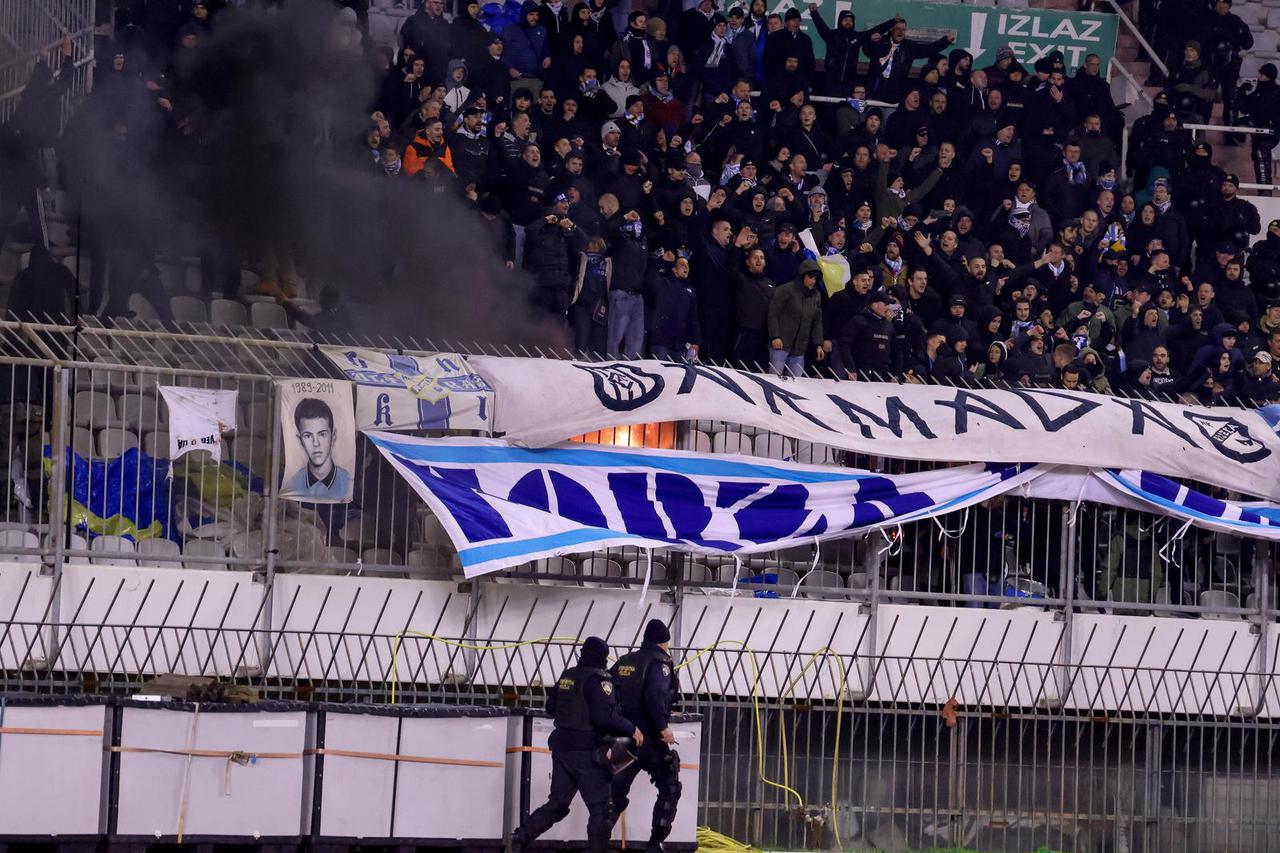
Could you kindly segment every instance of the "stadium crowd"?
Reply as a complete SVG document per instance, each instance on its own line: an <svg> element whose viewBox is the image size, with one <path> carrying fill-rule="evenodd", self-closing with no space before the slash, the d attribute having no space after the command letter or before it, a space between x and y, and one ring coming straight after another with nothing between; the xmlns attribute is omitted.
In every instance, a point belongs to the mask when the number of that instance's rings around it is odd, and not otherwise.
<svg viewBox="0 0 1280 853"><path fill-rule="evenodd" d="M533 279L530 309L562 324L574 350L619 358L658 357L735 363L764 371L980 384L1019 383L1215 401L1280 399L1280 219L1257 242L1259 211L1239 194L1240 178L1216 166L1213 145L1193 141L1183 122L1205 120L1220 99L1266 128L1280 125L1277 67L1264 64L1257 82L1237 97L1235 75L1251 40L1225 0L1188 10L1195 21L1151 113L1132 124L1129 163L1120 162L1124 120L1097 54L1071 69L1057 51L1026 66L1005 46L982 66L949 35L923 41L902 18L860 22L847 10L831 21L817 4L772 15L762 0L614 9L618 0L524 0L517 19L489 30L479 0L464 0L450 17L442 0L424 0L400 28L398 50L366 48L378 61L381 79L362 138L350 141L350 161L373 179L410 182L467 200L492 251ZM185 2L120 7L115 55L98 74L94 98L141 91L181 130L190 115L182 59L236 10ZM1257 178L1269 182L1272 136L1252 140ZM351 27L364 24L366 9L356 8ZM139 48L152 60L135 63L130 51Z"/></svg>

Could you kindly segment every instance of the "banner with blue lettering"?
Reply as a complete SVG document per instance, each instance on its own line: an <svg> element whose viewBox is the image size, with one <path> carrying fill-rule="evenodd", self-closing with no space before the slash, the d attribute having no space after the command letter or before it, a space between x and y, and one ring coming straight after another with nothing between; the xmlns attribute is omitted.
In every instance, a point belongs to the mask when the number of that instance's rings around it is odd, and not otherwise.
<svg viewBox="0 0 1280 853"><path fill-rule="evenodd" d="M997 390L927 385L783 378L715 367L650 360L597 362L477 356L467 364L493 387L499 405L494 433L522 446L549 446L581 434L617 426L678 421L750 426L814 443L878 456L946 462L1032 463L1140 470L1207 483L1251 495L1280 501L1280 413L1239 408L1187 406L1056 389L1016 388Z"/></svg>
<svg viewBox="0 0 1280 853"><path fill-rule="evenodd" d="M457 353L437 353L413 356L354 348L321 348L324 355L357 387L356 404L357 430L372 429L391 431L444 430L472 430L488 433L492 431L493 390L485 380L470 370L465 359Z"/></svg>
<svg viewBox="0 0 1280 853"><path fill-rule="evenodd" d="M428 504L452 539L468 578L546 557L623 545L694 552L748 554L839 538L955 511L1020 486L1040 473L1036 465L974 464L908 475L882 475L848 469L781 463L749 457L574 444L542 449L518 448L492 439L426 439L369 431L367 436Z"/></svg>

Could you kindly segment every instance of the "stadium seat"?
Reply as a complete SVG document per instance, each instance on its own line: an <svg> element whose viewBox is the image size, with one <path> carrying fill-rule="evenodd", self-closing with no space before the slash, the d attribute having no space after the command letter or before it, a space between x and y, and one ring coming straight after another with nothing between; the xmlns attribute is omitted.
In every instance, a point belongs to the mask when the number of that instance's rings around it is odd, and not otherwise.
<svg viewBox="0 0 1280 853"><path fill-rule="evenodd" d="M593 556L582 559L581 568L581 573L584 579L581 584L586 587L597 588L610 587L614 585L585 580L588 578L622 578L623 574L622 566L616 561L602 556Z"/></svg>
<svg viewBox="0 0 1280 853"><path fill-rule="evenodd" d="M536 577L535 584L549 586L577 586L577 581L570 579L579 574L577 565L571 559L564 557L552 557L537 560L530 564L535 576L560 575L567 576L563 578L547 577Z"/></svg>
<svg viewBox="0 0 1280 853"><path fill-rule="evenodd" d="M141 445L145 454L157 459L168 459L170 450L170 437L168 431L156 431L145 434Z"/></svg>
<svg viewBox="0 0 1280 853"><path fill-rule="evenodd" d="M86 538L80 534L72 533L68 538L65 548L68 551L73 551L84 552L89 550L89 544ZM67 557L67 562L75 564L85 564L90 562L89 558L82 554Z"/></svg>
<svg viewBox="0 0 1280 853"><path fill-rule="evenodd" d="M226 551L222 544L214 540L193 538L189 538L183 543L183 557L207 557L226 558ZM226 562L208 562L190 561L183 559L183 566L188 569L223 570L230 568Z"/></svg>
<svg viewBox="0 0 1280 853"><path fill-rule="evenodd" d="M282 306L273 302L262 302L249 305L250 325L255 329L280 329L284 330L289 328L288 314Z"/></svg>
<svg viewBox="0 0 1280 853"><path fill-rule="evenodd" d="M222 327L248 326L248 316L246 308L242 303L226 299L213 299L209 305L209 316L211 324Z"/></svg>
<svg viewBox="0 0 1280 853"><path fill-rule="evenodd" d="M62 259L62 265L75 276L80 284L85 284L92 280L92 263L90 259L83 255L78 256L70 255Z"/></svg>
<svg viewBox="0 0 1280 853"><path fill-rule="evenodd" d="M170 310L175 321L179 323L187 323L204 324L209 322L208 309L203 301L195 297L183 295L170 296Z"/></svg>
<svg viewBox="0 0 1280 853"><path fill-rule="evenodd" d="M703 563L692 562L687 555L684 567L684 583L688 585L686 591L695 594L703 594L707 590L701 585L713 582L713 574L710 568Z"/></svg>
<svg viewBox="0 0 1280 853"><path fill-rule="evenodd" d="M827 465L836 465L835 449L828 445L801 441L797 441L793 461L804 464Z"/></svg>
<svg viewBox="0 0 1280 853"><path fill-rule="evenodd" d="M689 430L682 442L681 449L698 452L709 453L713 451L712 438L707 432L700 430Z"/></svg>
<svg viewBox="0 0 1280 853"><path fill-rule="evenodd" d="M82 458L89 459L93 458L95 451L95 440L92 432L88 429L81 427L75 427L71 439L71 445L74 453Z"/></svg>
<svg viewBox="0 0 1280 853"><path fill-rule="evenodd" d="M137 566L136 555L137 551L133 541L120 536L110 535L101 535L94 538L90 544L91 556L91 563L102 565L125 566Z"/></svg>
<svg viewBox="0 0 1280 853"><path fill-rule="evenodd" d="M154 539L144 539L137 543L137 549L139 556L139 565L146 567L169 568L181 568L182 565L180 561L181 550L178 544L168 539Z"/></svg>
<svg viewBox="0 0 1280 853"><path fill-rule="evenodd" d="M847 586L850 591L865 591L870 589L870 574L865 572L854 572L849 575L847 582Z"/></svg>
<svg viewBox="0 0 1280 853"><path fill-rule="evenodd" d="M363 551L362 556L362 562L367 565L384 566L396 566L403 565L403 561L400 555L390 549L378 548L371 548Z"/></svg>
<svg viewBox="0 0 1280 853"><path fill-rule="evenodd" d="M1200 607L1235 608L1240 608L1240 603L1238 596L1233 593L1220 590L1206 590L1200 594L1199 603ZM1237 615L1221 613L1203 613L1201 618L1220 620L1235 620L1239 618Z"/></svg>
<svg viewBox="0 0 1280 853"><path fill-rule="evenodd" d="M794 452L791 440L783 436L770 433L755 435L752 450L753 455L776 460L787 460L791 458Z"/></svg>
<svg viewBox="0 0 1280 853"><path fill-rule="evenodd" d="M648 563L647 559L642 558L626 562L624 569L624 574L629 580L626 585L630 587L639 588L643 583ZM650 586L665 585L667 581L668 573L667 565L654 559L651 566Z"/></svg>
<svg viewBox="0 0 1280 853"><path fill-rule="evenodd" d="M712 437L712 452L719 454L734 454L751 455L753 450L753 441L750 437L736 431L732 432L721 431L715 433Z"/></svg>
<svg viewBox="0 0 1280 853"><path fill-rule="evenodd" d="M34 532L19 530L9 529L0 531L0 550L19 549L40 549L40 539ZM41 557L36 554L8 554L0 558L0 560L22 563L41 563Z"/></svg>
<svg viewBox="0 0 1280 853"><path fill-rule="evenodd" d="M135 293L130 295L128 302L128 307L137 321L155 322L160 320L159 314L151 302L139 293Z"/></svg>
<svg viewBox="0 0 1280 853"><path fill-rule="evenodd" d="M74 400L76 425L96 429L120 423L114 400L108 393L101 391L77 391Z"/></svg>
<svg viewBox="0 0 1280 853"><path fill-rule="evenodd" d="M117 402L118 413L123 424L140 432L148 432L164 428L167 424L166 415L168 410L161 405L153 395L144 393L130 393L121 396Z"/></svg>
<svg viewBox="0 0 1280 853"><path fill-rule="evenodd" d="M139 447L139 440L137 434L133 431L118 426L100 430L97 435L97 441L98 457L105 460L113 459L122 455L126 450Z"/></svg>
<svg viewBox="0 0 1280 853"><path fill-rule="evenodd" d="M806 576L800 586L800 594L807 598L824 599L846 599L845 582L838 573L826 570L815 570Z"/></svg>

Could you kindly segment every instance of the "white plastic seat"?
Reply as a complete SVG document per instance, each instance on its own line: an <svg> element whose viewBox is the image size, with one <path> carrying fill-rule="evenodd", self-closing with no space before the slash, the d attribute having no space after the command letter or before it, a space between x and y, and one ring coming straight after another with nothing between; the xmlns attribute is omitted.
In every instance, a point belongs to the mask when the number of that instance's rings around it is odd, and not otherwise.
<svg viewBox="0 0 1280 853"><path fill-rule="evenodd" d="M157 459L168 459L170 450L170 434L166 431L153 431L145 435L142 442L142 450L148 455Z"/></svg>
<svg viewBox="0 0 1280 853"><path fill-rule="evenodd" d="M144 539L137 543L137 549L139 556L139 565L148 567L169 568L180 568L182 564L180 563L181 550L177 543L167 539Z"/></svg>
<svg viewBox="0 0 1280 853"><path fill-rule="evenodd" d="M142 393L130 393L121 396L117 402L118 413L122 423L141 432L153 431L167 426L166 413L153 395Z"/></svg>
<svg viewBox="0 0 1280 853"><path fill-rule="evenodd" d="M584 579L582 585L587 587L600 588L612 585L585 580L588 578L623 578L623 567L616 561L606 557L592 556L584 559L581 564L581 573Z"/></svg>
<svg viewBox="0 0 1280 853"><path fill-rule="evenodd" d="M626 577L632 579L627 585L634 587L640 587L643 583L647 567L650 565L646 558L642 558L629 561L625 564L624 573ZM664 563L654 560L651 565L650 586L666 584L668 575L668 569Z"/></svg>
<svg viewBox="0 0 1280 853"><path fill-rule="evenodd" d="M83 552L89 550L89 543L85 537L77 533L73 533L69 535L65 549L67 551L78 551ZM85 564L89 562L89 558L82 554L67 557L65 561L75 564Z"/></svg>
<svg viewBox="0 0 1280 853"><path fill-rule="evenodd" d="M1199 603L1201 607L1236 608L1240 607L1239 597L1233 593L1220 590L1206 590L1200 594ZM1234 620L1239 617L1230 614L1214 613L1203 613L1201 618L1224 620Z"/></svg>
<svg viewBox="0 0 1280 853"><path fill-rule="evenodd" d="M792 458L794 452L791 441L787 437L769 433L757 435L754 439L752 450L753 455L760 457L778 460L787 460Z"/></svg>
<svg viewBox="0 0 1280 853"><path fill-rule="evenodd" d="M530 565L535 576L535 584L549 586L575 586L578 584L572 578L578 574L578 567L572 560L566 557L551 557L533 561ZM543 577L561 575L566 577Z"/></svg>
<svg viewBox="0 0 1280 853"><path fill-rule="evenodd" d="M362 562L371 565L403 565L403 561L400 555L389 549L377 548L363 550L362 557Z"/></svg>
<svg viewBox="0 0 1280 853"><path fill-rule="evenodd" d="M769 567L765 572L776 574L777 578L777 583L780 593L788 595L794 590L799 583L800 577L798 573L791 569L779 567L777 568Z"/></svg>
<svg viewBox="0 0 1280 853"><path fill-rule="evenodd" d="M227 555L224 546L219 542L209 539L189 538L184 542L182 552L184 557L214 557L225 559ZM228 565L224 562L208 562L188 561L184 559L183 566L188 569L221 570L227 569Z"/></svg>
<svg viewBox="0 0 1280 853"><path fill-rule="evenodd" d="M225 299L212 299L209 305L209 312L210 322L216 326L248 326L248 315L246 307L241 302Z"/></svg>
<svg viewBox="0 0 1280 853"><path fill-rule="evenodd" d="M692 562L686 562L684 568L684 582L688 585L686 592L697 594L702 594L706 591L701 585L712 582L713 574L710 568L704 563Z"/></svg>
<svg viewBox="0 0 1280 853"><path fill-rule="evenodd" d="M94 538L90 544L90 550L96 554L91 556L91 562L98 565L137 566L136 547L132 541L123 537L111 535L102 535Z"/></svg>
<svg viewBox="0 0 1280 853"><path fill-rule="evenodd" d="M753 450L753 443L751 438L738 432L729 432L721 431L712 435L712 452L717 453L752 455Z"/></svg>
<svg viewBox="0 0 1280 853"><path fill-rule="evenodd" d="M713 451L712 438L710 434L701 430L690 430L687 434L682 445L682 449L691 451L709 453Z"/></svg>
<svg viewBox="0 0 1280 853"><path fill-rule="evenodd" d="M256 302L249 306L250 326L259 329L289 329L288 314L282 306L274 302Z"/></svg>
<svg viewBox="0 0 1280 853"><path fill-rule="evenodd" d="M209 322L208 309L203 301L195 297L183 295L170 296L170 309L175 321L181 323L191 323L204 324Z"/></svg>
<svg viewBox="0 0 1280 853"><path fill-rule="evenodd" d="M826 570L815 570L805 577L800 586L800 594L808 598L825 599L844 599L848 596L844 590L845 582L838 573Z"/></svg>
<svg viewBox="0 0 1280 853"><path fill-rule="evenodd" d="M88 429L81 427L74 427L71 439L73 452L80 457L87 459L93 458L95 451L95 441L93 433Z"/></svg>
<svg viewBox="0 0 1280 853"><path fill-rule="evenodd" d="M801 441L797 441L793 461L804 464L831 465L836 465L835 449L828 445Z"/></svg>
<svg viewBox="0 0 1280 853"><path fill-rule="evenodd" d="M847 582L847 586L849 590L854 591L868 590L870 587L870 574L865 572L854 572L849 575Z"/></svg>
<svg viewBox="0 0 1280 853"><path fill-rule="evenodd" d="M34 532L10 529L8 530L0 530L0 550L17 549L40 549L39 537ZM21 563L41 563L40 555L32 554L14 554L1 557L3 560Z"/></svg>
<svg viewBox="0 0 1280 853"><path fill-rule="evenodd" d="M139 293L135 293L130 295L127 305L129 310L133 313L135 320L152 322L160 320L159 314L151 302Z"/></svg>
<svg viewBox="0 0 1280 853"><path fill-rule="evenodd" d="M97 437L97 445L99 458L106 459L113 459L122 455L126 450L139 448L139 439L135 432L119 427L110 427L99 431Z"/></svg>
<svg viewBox="0 0 1280 853"><path fill-rule="evenodd" d="M80 426L100 429L107 426L120 423L113 398L107 392L93 390L77 392L74 399L75 411L75 425Z"/></svg>

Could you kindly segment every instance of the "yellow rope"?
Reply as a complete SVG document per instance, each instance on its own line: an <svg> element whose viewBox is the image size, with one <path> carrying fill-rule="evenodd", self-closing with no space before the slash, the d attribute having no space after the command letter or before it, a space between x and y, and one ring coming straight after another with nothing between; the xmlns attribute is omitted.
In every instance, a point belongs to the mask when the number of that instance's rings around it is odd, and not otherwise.
<svg viewBox="0 0 1280 853"><path fill-rule="evenodd" d="M757 849L720 833L716 832L705 826L698 826L697 831L697 850L702 851L711 851L711 853L758 853Z"/></svg>
<svg viewBox="0 0 1280 853"><path fill-rule="evenodd" d="M804 801L799 792L789 785L789 753L785 730L780 717L779 735L783 782L770 779L764 771L764 730L760 708L760 677L754 651L738 640L721 640L699 650L675 666L677 670L683 669L721 646L737 646L745 653L752 674L751 693L757 752L757 774L763 784L778 789L795 798L798 808L804 809ZM838 673L836 727L831 776L831 807L833 832L838 849L843 850L837 824L837 802L838 760L842 731L841 712L844 704L847 673L839 656L832 648L826 647L813 652L779 697L794 696L795 687L806 672L820 660L829 664L834 661ZM534 645L557 642L577 644L581 641L576 637L551 637L496 644L473 644L408 629L394 636L390 698L392 705L397 703L398 657L403 637L410 635L462 649L481 652L508 650ZM701 826L698 830L699 847L727 851L742 851L754 849ZM709 841L703 844L704 834Z"/></svg>

